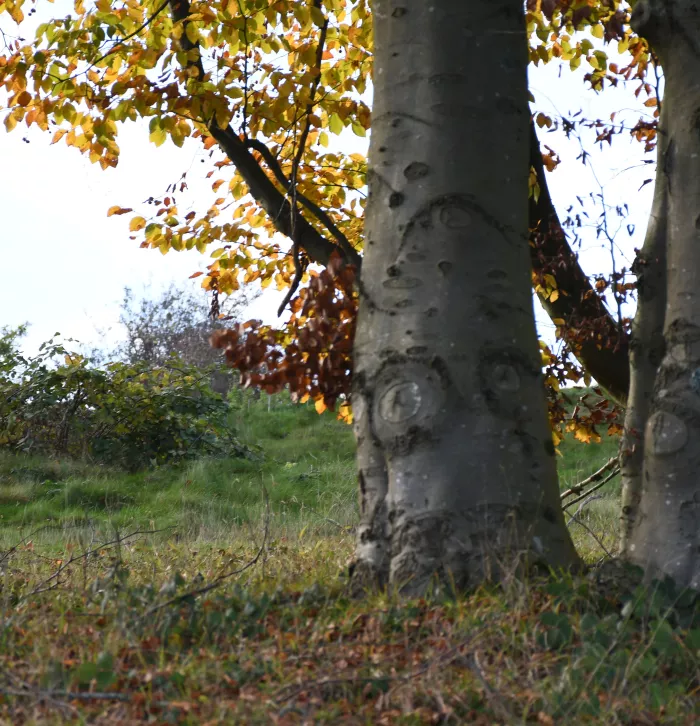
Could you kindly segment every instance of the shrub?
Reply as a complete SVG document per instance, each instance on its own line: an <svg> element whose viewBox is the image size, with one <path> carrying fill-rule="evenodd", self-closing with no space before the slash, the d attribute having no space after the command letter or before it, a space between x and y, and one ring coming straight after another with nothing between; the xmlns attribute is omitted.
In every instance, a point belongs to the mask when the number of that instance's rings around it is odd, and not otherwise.
<svg viewBox="0 0 700 726"><path fill-rule="evenodd" d="M210 389L210 370L186 364L174 355L157 367L142 361L133 363L116 362L97 367L84 357L71 353L62 344L52 340L42 345L37 356L25 358L16 345L24 329L4 330L0 338L0 446L17 450L86 459L122 466L130 470L207 455L216 456L244 455L249 452L238 441L228 422L229 404Z"/></svg>

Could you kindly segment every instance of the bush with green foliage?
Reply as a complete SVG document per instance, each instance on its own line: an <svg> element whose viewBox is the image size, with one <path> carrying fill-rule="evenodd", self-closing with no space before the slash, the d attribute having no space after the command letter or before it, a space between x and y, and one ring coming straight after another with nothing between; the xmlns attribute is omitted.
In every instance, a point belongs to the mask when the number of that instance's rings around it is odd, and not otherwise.
<svg viewBox="0 0 700 726"><path fill-rule="evenodd" d="M0 448L85 459L124 467L131 470L202 456L244 455L248 450L239 443L229 423L229 405L211 389L209 371L185 363L174 356L157 367L142 361L134 363L114 362L97 368L88 359L70 352L61 343L51 340L43 344L35 357L24 357L17 346L25 328L3 329L0 338Z"/></svg>

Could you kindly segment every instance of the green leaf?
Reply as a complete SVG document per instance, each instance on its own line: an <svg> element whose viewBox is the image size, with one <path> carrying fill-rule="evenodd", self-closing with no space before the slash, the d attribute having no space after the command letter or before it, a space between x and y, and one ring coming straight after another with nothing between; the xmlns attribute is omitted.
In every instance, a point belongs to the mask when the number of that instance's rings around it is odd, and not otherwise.
<svg viewBox="0 0 700 726"><path fill-rule="evenodd" d="M149 137L150 141L154 143L157 147L163 144L167 138L167 133L163 128L158 128L150 133Z"/></svg>
<svg viewBox="0 0 700 726"><path fill-rule="evenodd" d="M342 120L338 114L334 113L330 115L329 122L329 129L332 133L337 135L341 133L344 129L344 125Z"/></svg>

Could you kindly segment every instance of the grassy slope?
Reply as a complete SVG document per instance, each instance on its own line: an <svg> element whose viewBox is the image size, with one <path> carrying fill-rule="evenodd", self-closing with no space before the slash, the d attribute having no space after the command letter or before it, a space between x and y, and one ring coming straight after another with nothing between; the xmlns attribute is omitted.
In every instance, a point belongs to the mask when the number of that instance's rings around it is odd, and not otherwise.
<svg viewBox="0 0 700 726"><path fill-rule="evenodd" d="M389 594L353 601L344 596L342 572L352 551L356 501L352 435L348 427L309 409L278 407L268 413L264 402L239 415L238 427L244 439L262 447L260 460L194 463L184 468L129 475L73 464L4 455L0 460L0 672L0 724L111 723L199 723L292 724L555 723L692 724L700 712L700 623L690 621L698 609L674 610L675 594L627 587L620 576L607 586L585 578L508 584L500 590L483 589L455 600L437 593L419 601L399 602ZM559 460L562 489L590 474L615 452L616 440L587 446L567 440ZM608 549L615 544L617 495L614 486L583 512L583 522ZM571 532L588 561L600 559L603 550L585 528L574 523ZM269 494L271 517L266 541L263 537L261 481ZM220 577L220 587L199 596L167 602ZM1 551L35 526L49 526L4 555ZM132 529L170 526L175 530L124 538ZM256 565L241 571L260 552Z"/></svg>
<svg viewBox="0 0 700 726"><path fill-rule="evenodd" d="M245 442L261 448L259 458L199 461L177 468L165 467L154 471L132 474L81 464L0 453L0 531L52 523L108 522L120 527L131 525L158 527L175 526L185 535L229 536L230 527L259 522L262 510L261 483L268 491L276 527L300 528L311 522L329 524L325 518L347 525L356 519L356 478L354 468L354 439L350 428L329 414L318 416L312 408L278 404L269 411L265 400L232 415L232 423ZM615 452L618 440L605 440L600 444L583 445L575 441L564 441L558 461L561 485L565 489L593 472ZM611 495L617 491L614 483L605 491Z"/></svg>
<svg viewBox="0 0 700 726"><path fill-rule="evenodd" d="M97 523L108 521L117 526L177 526L183 535L229 536L231 527L259 522L262 509L262 483L269 494L276 526L295 526L311 517L329 517L346 525L355 515L354 444L350 428L337 421L330 415L320 416L310 407L281 406L269 412L262 402L248 410L234 414L232 423L245 441L260 448L260 456L250 459L210 460L199 461L177 468L164 467L154 471L130 474L74 463L0 454L0 527L35 526L50 522L74 524L91 520Z"/></svg>

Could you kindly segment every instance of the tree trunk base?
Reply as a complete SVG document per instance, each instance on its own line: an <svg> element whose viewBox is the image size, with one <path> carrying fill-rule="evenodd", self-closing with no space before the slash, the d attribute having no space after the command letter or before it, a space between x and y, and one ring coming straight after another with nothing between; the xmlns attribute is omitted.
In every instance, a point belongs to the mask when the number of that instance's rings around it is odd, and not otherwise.
<svg viewBox="0 0 700 726"><path fill-rule="evenodd" d="M393 532L386 549L391 552L390 562L384 561L382 568L372 560L357 556L349 568L351 594L358 596L370 590L384 590L389 586L403 596L418 597L437 589L455 594L467 592L485 583L506 583L536 575L545 575L553 571L584 572L584 565L571 554L567 541L558 542L552 526L544 518L519 521L511 507L498 511L480 512L480 526L465 526L465 518L448 513L432 513L405 520Z"/></svg>

